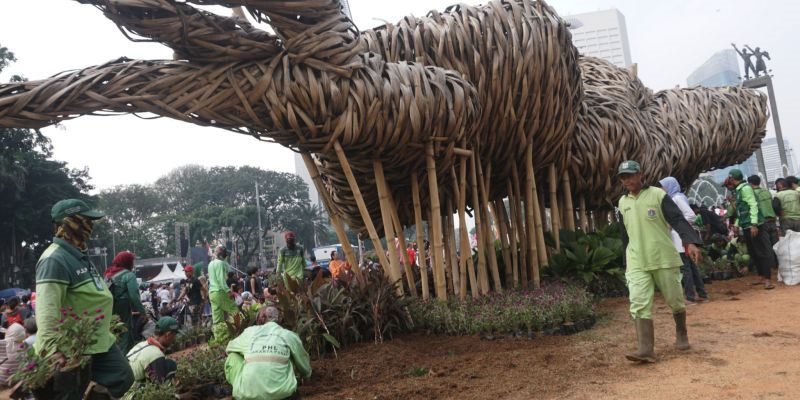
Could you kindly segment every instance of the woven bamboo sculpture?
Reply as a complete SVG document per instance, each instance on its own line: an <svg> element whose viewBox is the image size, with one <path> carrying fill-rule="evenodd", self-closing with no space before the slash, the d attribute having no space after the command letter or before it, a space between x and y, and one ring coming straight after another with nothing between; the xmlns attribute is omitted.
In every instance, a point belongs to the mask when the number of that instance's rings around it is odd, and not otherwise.
<svg viewBox="0 0 800 400"><path fill-rule="evenodd" d="M81 115L148 112L206 126L214 126L277 143L301 152L351 264L358 265L344 234L344 224L368 235L392 278L405 279L412 295L418 295L409 262L400 263L404 244L403 227L416 224L418 243L423 242L422 220L428 221L435 295L443 299L450 293L463 297L519 285L539 285L539 267L547 262L543 230L576 227L576 219L586 229L591 210L608 210L620 195L613 169L624 159L640 159L650 180L671 175L688 184L702 171L744 160L761 143L767 118L765 96L745 89L675 89L654 94L629 72L597 59L578 56L565 22L546 3L527 0L493 1L478 7L460 6L360 32L342 12L338 0L78 0L96 6L132 40L154 40L174 49L175 61L118 60L77 71L65 72L44 80L0 85L0 126L38 128ZM476 220L478 258L456 257L455 242L469 248L465 219L468 210ZM239 17L218 16L191 5L223 5L239 12ZM245 8L256 21L270 24L274 34L251 26L238 7ZM499 237L505 269L500 272L493 244ZM421 274L422 297L429 297L427 275Z"/></svg>

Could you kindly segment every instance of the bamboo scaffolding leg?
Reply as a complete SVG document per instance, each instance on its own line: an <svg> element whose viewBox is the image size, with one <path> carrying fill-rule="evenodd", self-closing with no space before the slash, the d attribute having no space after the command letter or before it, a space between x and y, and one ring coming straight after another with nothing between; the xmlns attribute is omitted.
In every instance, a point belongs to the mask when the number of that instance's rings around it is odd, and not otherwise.
<svg viewBox="0 0 800 400"><path fill-rule="evenodd" d="M387 268L389 263L382 246L362 196L361 192L350 167L349 162L346 157L340 143L336 140L334 147L339 162L342 168L355 199L361 216L380 261L381 265ZM402 295L402 286L399 291Z"/></svg>
<svg viewBox="0 0 800 400"><path fill-rule="evenodd" d="M434 154L433 143L431 140L426 143L426 161L432 218L431 228L431 247L433 251L432 259L434 273L438 278L436 284L436 295L438 299L445 300L447 297L444 274L444 270L442 264L442 231L440 203Z"/></svg>
<svg viewBox="0 0 800 400"><path fill-rule="evenodd" d="M513 279L513 288L519 288L519 244L517 230L516 207L515 205L516 199L514 195L513 186L509 179L507 182L507 187L509 206L510 218L505 218L506 224L509 228L509 239L511 250L512 269Z"/></svg>
<svg viewBox="0 0 800 400"><path fill-rule="evenodd" d="M395 231L395 236L399 239L400 245L400 251L399 258L403 261L402 265L410 292L412 297L417 297L417 293L412 266L410 264L410 259L407 252L407 245L404 234L404 230L400 222L395 201L393 196L389 196L390 208L393 224Z"/></svg>
<svg viewBox="0 0 800 400"><path fill-rule="evenodd" d="M580 210L579 211L580 225L583 232L587 233L589 228L588 223L588 218L586 210L586 202L585 197L581 196L579 200L579 206Z"/></svg>
<svg viewBox="0 0 800 400"><path fill-rule="evenodd" d="M529 268L529 251L528 247L530 242L527 237L527 231L526 218L527 214L523 208L522 195L520 187L520 183L517 165L512 162L512 181L515 201L514 204L516 219L515 224L517 227L516 231L519 239L519 267L520 279L523 290L527 290L529 282L528 272ZM527 197L527 189L526 194Z"/></svg>
<svg viewBox="0 0 800 400"><path fill-rule="evenodd" d="M549 174L550 198L551 205L550 209L551 219L551 229L553 234L555 245L555 249L558 253L560 250L560 240L561 216L559 212L557 191L559 182L556 177L556 170L554 165L550 163L548 170Z"/></svg>
<svg viewBox="0 0 800 400"><path fill-rule="evenodd" d="M511 259L509 242L508 237L508 231L505 224L506 218L500 213L505 213L505 208L502 200L495 200L494 204L490 204L490 212L493 214L499 229L501 245L501 249L504 266L504 279L506 288L513 288Z"/></svg>
<svg viewBox="0 0 800 400"><path fill-rule="evenodd" d="M477 276L481 293L485 294L489 292L488 275L486 268L486 262L484 250L484 242L482 238L483 232L482 216L480 212L481 207L478 193L479 184L477 176L476 158L474 152L470 159L470 184L472 188L472 195L473 211L475 223L475 229L477 237Z"/></svg>
<svg viewBox="0 0 800 400"><path fill-rule="evenodd" d="M428 300L430 296L429 292L427 268L425 257L424 242L424 235L422 223L422 211L420 201L419 186L418 177L414 174L412 174L411 179L412 199L415 217L415 226L418 250L417 261L419 266L421 286L422 296L424 300Z"/></svg>
<svg viewBox="0 0 800 400"><path fill-rule="evenodd" d="M467 275L469 276L469 280L472 298L477 298L479 294L475 272L472 259L472 254L466 222L465 214L466 206L467 174L467 168L468 158L462 158L459 167L459 185L458 189L459 197L458 211L459 217L460 244L461 254L460 260L461 276L461 300L466 300L466 291Z"/></svg>
<svg viewBox="0 0 800 400"><path fill-rule="evenodd" d="M347 260L351 265L357 280L359 284L363 284L362 273L359 262L358 262L347 237L341 218L340 212L333 204L329 194L323 183L317 167L310 154L306 152L302 152L302 157L313 183L321 197L324 205L328 211L330 219L343 250Z"/></svg>
<svg viewBox="0 0 800 400"><path fill-rule="evenodd" d="M533 282L533 287L538 289L540 286L539 265L539 257L537 236L537 232L541 225L537 226L536 221L538 212L538 201L536 192L534 170L532 156L533 158L532 142L529 142L526 152L525 164L526 174L526 187L525 200L528 247L528 257L531 268L531 279Z"/></svg>
<svg viewBox="0 0 800 400"><path fill-rule="evenodd" d="M485 176L482 165L478 162L478 171L480 180L481 206L481 210L484 216L487 246L489 250L487 253L489 257L489 264L495 291L502 292L502 283L500 279L496 252L494 242L496 236L494 226L497 222L489 217L489 186L488 182L491 175L491 164L487 165L487 170Z"/></svg>
<svg viewBox="0 0 800 400"><path fill-rule="evenodd" d="M576 227L575 222L574 208L572 200L571 182L570 181L568 172L564 171L562 175L563 189L565 206L566 224L567 229L574 231Z"/></svg>
<svg viewBox="0 0 800 400"><path fill-rule="evenodd" d="M391 215L391 205L389 199L390 195L390 191L386 182L381 161L373 160L373 166L379 198L385 238L389 254L389 268L392 281L395 282L402 280L401 268L399 264L399 260L395 243L395 232ZM398 285L402 290L402 284Z"/></svg>
<svg viewBox="0 0 800 400"><path fill-rule="evenodd" d="M448 223L447 228L449 232L449 244L448 249L450 253L450 257L453 262L453 270L454 294L460 298L461 296L461 281L460 262L457 254L456 247L457 235L454 224L455 220L453 206L453 201L451 198L451 209L448 215Z"/></svg>

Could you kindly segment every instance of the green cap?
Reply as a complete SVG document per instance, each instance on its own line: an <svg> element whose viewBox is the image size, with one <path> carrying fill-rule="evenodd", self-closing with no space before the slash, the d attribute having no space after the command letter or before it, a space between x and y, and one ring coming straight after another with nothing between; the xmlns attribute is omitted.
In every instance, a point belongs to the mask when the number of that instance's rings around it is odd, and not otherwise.
<svg viewBox="0 0 800 400"><path fill-rule="evenodd" d="M640 172L641 168L639 164L635 161L631 160L623 161L619 166L618 171L618 175L623 174L632 174Z"/></svg>
<svg viewBox="0 0 800 400"><path fill-rule="evenodd" d="M731 169L729 172L728 176L738 181L742 181L744 178L742 171L738 169Z"/></svg>
<svg viewBox="0 0 800 400"><path fill-rule="evenodd" d="M82 215L94 219L104 218L105 214L90 207L83 201L78 199L65 199L54 204L51 210L51 217L54 222L58 222L66 217L76 215Z"/></svg>
<svg viewBox="0 0 800 400"><path fill-rule="evenodd" d="M158 334L163 334L169 332L177 332L179 329L178 321L171 317L165 316L159 319L156 324L155 331Z"/></svg>

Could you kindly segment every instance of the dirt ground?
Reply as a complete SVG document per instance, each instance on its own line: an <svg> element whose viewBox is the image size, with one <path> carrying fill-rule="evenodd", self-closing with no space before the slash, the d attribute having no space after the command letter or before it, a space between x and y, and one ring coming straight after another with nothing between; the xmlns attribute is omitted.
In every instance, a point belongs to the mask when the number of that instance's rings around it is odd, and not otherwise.
<svg viewBox="0 0 800 400"><path fill-rule="evenodd" d="M345 349L338 357L313 362L314 377L300 388L302 397L308 399L672 399L800 399L800 287L789 287L778 284L775 290L765 291L759 286L750 286L751 277L715 283L708 286L712 299L710 303L688 306L688 322L692 350L681 352L673 349L674 325L669 309L658 299L654 312L658 363L649 365L631 364L622 355L635 347L635 333L624 298L604 300L599 306L599 322L593 329L568 337L547 337L533 339L503 339L488 341L475 337L456 337L405 335L380 345L366 344Z"/></svg>

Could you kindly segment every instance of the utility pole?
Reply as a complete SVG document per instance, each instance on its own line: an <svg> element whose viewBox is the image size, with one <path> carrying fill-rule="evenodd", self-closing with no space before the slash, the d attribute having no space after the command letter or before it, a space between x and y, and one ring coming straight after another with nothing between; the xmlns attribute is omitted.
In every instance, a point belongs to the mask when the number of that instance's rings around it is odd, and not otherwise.
<svg viewBox="0 0 800 400"><path fill-rule="evenodd" d="M255 182L256 198L257 211L258 223L258 248L259 270L263 267L265 263L264 261L263 246L263 238L264 232L263 232L261 216L260 201L259 189L257 181Z"/></svg>

